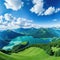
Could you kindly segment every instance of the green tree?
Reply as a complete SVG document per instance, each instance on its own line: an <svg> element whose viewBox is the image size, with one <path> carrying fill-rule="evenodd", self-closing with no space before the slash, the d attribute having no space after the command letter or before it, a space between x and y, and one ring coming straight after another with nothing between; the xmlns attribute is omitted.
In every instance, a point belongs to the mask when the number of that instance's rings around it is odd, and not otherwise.
<svg viewBox="0 0 60 60"><path fill-rule="evenodd" d="M60 49L53 54L56 56L60 56Z"/></svg>

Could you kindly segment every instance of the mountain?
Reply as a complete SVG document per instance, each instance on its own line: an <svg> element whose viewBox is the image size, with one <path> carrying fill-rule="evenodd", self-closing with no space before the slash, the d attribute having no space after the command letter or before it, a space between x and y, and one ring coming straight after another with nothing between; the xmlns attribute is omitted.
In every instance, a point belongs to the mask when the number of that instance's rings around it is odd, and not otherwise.
<svg viewBox="0 0 60 60"><path fill-rule="evenodd" d="M38 28L40 29L32 28L27 29L29 28L26 29L20 28L18 29L12 30L18 33L21 33L27 35L32 36L36 38L51 38L56 37L60 37L60 30L57 30L57 28Z"/></svg>
<svg viewBox="0 0 60 60"><path fill-rule="evenodd" d="M12 30L18 33L20 33L28 35L30 34L30 35L35 33L38 29L34 28L19 28L14 30Z"/></svg>
<svg viewBox="0 0 60 60"><path fill-rule="evenodd" d="M16 32L9 30L5 30L7 31L1 31L0 34L0 38L1 40L6 39L4 40L11 39L12 39L18 36L23 36L23 34L20 34Z"/></svg>
<svg viewBox="0 0 60 60"><path fill-rule="evenodd" d="M6 45L11 41L11 39L15 38L19 36L25 36L22 34L20 34L10 30L6 30L4 31L0 31L0 48L1 48Z"/></svg>
<svg viewBox="0 0 60 60"><path fill-rule="evenodd" d="M53 28L40 28L42 29L38 29L38 31L33 35L34 37L43 38L51 38L56 37L60 37L60 32L57 30Z"/></svg>

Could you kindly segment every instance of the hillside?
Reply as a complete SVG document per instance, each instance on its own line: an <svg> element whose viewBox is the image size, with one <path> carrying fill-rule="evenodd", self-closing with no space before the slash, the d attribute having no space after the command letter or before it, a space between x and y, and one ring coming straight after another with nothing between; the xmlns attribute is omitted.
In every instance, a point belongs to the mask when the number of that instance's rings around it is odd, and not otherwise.
<svg viewBox="0 0 60 60"><path fill-rule="evenodd" d="M1 48L6 45L11 41L11 39L15 38L19 36L25 36L22 34L20 34L10 30L6 30L4 31L0 31L0 48Z"/></svg>
<svg viewBox="0 0 60 60"><path fill-rule="evenodd" d="M12 39L19 36L25 36L22 34L20 34L11 30L7 30L3 31L0 31L0 40L3 40Z"/></svg>
<svg viewBox="0 0 60 60"><path fill-rule="evenodd" d="M12 53L12 55L7 55L1 52L0 53L0 59L3 60L37 60L35 59L40 60L60 60L60 57L56 57L47 55L45 51L44 50L37 47L31 47L21 52L17 53Z"/></svg>

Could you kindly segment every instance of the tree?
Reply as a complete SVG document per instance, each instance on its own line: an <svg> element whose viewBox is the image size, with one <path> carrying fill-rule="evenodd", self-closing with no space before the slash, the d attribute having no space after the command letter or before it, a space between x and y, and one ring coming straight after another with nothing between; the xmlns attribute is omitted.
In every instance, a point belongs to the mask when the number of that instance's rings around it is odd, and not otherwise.
<svg viewBox="0 0 60 60"><path fill-rule="evenodd" d="M53 54L56 56L60 56L60 49Z"/></svg>

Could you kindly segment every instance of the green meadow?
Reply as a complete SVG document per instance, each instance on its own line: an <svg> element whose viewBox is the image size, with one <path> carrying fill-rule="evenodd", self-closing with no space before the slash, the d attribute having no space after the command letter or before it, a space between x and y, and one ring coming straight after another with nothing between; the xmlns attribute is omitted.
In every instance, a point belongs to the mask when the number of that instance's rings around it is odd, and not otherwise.
<svg viewBox="0 0 60 60"><path fill-rule="evenodd" d="M36 47L31 47L29 48L28 48L23 51L17 53L13 53L10 55L5 54L1 52L0 53L0 60L60 60L60 57L50 56L47 54L46 53L43 49Z"/></svg>

